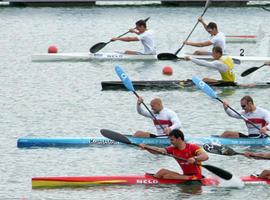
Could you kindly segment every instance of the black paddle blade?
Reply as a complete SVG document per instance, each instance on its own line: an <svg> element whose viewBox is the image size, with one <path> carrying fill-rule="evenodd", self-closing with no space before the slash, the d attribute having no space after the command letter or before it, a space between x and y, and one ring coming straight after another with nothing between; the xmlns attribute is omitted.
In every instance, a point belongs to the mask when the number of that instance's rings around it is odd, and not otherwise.
<svg viewBox="0 0 270 200"><path fill-rule="evenodd" d="M223 179L228 180L230 180L232 178L232 174L229 172L220 168L210 165L200 165L209 171Z"/></svg>
<svg viewBox="0 0 270 200"><path fill-rule="evenodd" d="M97 52L107 45L107 43L103 42L99 42L101 43L98 43L91 47L89 51L92 53L96 53Z"/></svg>
<svg viewBox="0 0 270 200"><path fill-rule="evenodd" d="M203 147L207 152L220 155L224 155L229 156L237 155L240 154L236 152L232 149L228 147L220 145L208 144L204 144Z"/></svg>
<svg viewBox="0 0 270 200"><path fill-rule="evenodd" d="M161 53L157 55L157 58L160 60L177 60L178 58L175 54L169 53Z"/></svg>
<svg viewBox="0 0 270 200"><path fill-rule="evenodd" d="M241 75L241 77L242 77L246 76L255 71L260 68L258 67L252 67L244 71Z"/></svg>
<svg viewBox="0 0 270 200"><path fill-rule="evenodd" d="M122 143L128 144L132 144L129 139L125 136L119 133L106 129L101 129L100 131L103 136L112 140Z"/></svg>

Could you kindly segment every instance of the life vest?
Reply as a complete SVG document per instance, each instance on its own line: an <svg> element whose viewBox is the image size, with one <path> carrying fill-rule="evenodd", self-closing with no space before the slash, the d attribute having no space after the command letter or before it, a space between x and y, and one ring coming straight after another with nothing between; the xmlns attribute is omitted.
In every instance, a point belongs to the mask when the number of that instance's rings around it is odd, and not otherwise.
<svg viewBox="0 0 270 200"><path fill-rule="evenodd" d="M229 82L235 82L235 75L233 71L234 66L233 59L229 56L222 56L220 59L221 62L227 66L228 66L228 70L225 72L220 73L222 78L222 81Z"/></svg>

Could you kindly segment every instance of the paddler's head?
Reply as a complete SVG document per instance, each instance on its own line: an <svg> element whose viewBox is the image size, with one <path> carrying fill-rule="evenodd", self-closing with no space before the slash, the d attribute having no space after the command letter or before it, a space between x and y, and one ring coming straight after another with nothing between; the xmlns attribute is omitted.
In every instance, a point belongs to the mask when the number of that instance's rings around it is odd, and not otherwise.
<svg viewBox="0 0 270 200"><path fill-rule="evenodd" d="M163 105L161 99L157 98L156 98L152 100L150 104L151 105L151 109L152 109L154 113L158 113L163 109Z"/></svg>
<svg viewBox="0 0 270 200"><path fill-rule="evenodd" d="M139 32L140 33L144 33L145 32L147 28L146 23L144 20L140 20L136 22L136 28Z"/></svg>
<svg viewBox="0 0 270 200"><path fill-rule="evenodd" d="M214 60L218 60L222 57L223 53L223 51L221 47L217 46L215 47L213 47L212 51L212 55L214 59Z"/></svg>
<svg viewBox="0 0 270 200"><path fill-rule="evenodd" d="M213 22L210 22L206 27L207 32L212 36L217 34L218 32L217 24Z"/></svg>
<svg viewBox="0 0 270 200"><path fill-rule="evenodd" d="M245 96L241 99L240 104L242 108L245 112L251 112L255 110L256 108L253 101L252 97L248 95Z"/></svg>
<svg viewBox="0 0 270 200"><path fill-rule="evenodd" d="M184 142L184 135L182 131L178 129L173 129L169 134L169 138L171 143L173 146L177 146L182 143Z"/></svg>

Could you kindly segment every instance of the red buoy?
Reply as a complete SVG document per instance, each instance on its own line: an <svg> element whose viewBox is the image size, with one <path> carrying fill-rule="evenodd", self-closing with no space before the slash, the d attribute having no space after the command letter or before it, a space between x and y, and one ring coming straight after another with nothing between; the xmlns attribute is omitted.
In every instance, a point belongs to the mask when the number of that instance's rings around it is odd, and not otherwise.
<svg viewBox="0 0 270 200"><path fill-rule="evenodd" d="M163 74L168 75L172 75L173 74L173 70L172 67L168 66L165 66L163 69Z"/></svg>
<svg viewBox="0 0 270 200"><path fill-rule="evenodd" d="M57 53L58 51L57 47L55 45L51 45L50 47L49 45L48 52L49 53Z"/></svg>

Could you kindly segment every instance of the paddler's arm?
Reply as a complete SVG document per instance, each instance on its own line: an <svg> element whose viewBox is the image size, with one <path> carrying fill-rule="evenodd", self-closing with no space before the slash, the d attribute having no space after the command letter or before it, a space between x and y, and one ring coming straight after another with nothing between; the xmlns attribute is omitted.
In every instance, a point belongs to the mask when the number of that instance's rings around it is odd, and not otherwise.
<svg viewBox="0 0 270 200"><path fill-rule="evenodd" d="M154 146L147 145L143 144L138 145L143 149L148 151L149 152L153 154L166 154L167 152L165 148L161 148Z"/></svg>
<svg viewBox="0 0 270 200"><path fill-rule="evenodd" d="M121 38L117 37L115 38L110 39L113 41L114 41L118 40L128 42L134 41L138 41L140 40L136 37L119 37Z"/></svg>
<svg viewBox="0 0 270 200"><path fill-rule="evenodd" d="M191 164L196 164L196 163L205 161L209 159L208 155L207 154L204 150L201 149L200 148L196 154L196 156L191 157L186 161Z"/></svg>
<svg viewBox="0 0 270 200"><path fill-rule="evenodd" d="M186 41L182 42L186 45L198 47L203 47L212 45L212 43L209 39L208 41L200 42L196 42Z"/></svg>
<svg viewBox="0 0 270 200"><path fill-rule="evenodd" d="M270 61L267 61L263 64L268 65L270 66Z"/></svg>
<svg viewBox="0 0 270 200"><path fill-rule="evenodd" d="M141 115L152 119L152 117L150 113L141 107L142 101L143 103L143 98L141 97L139 97L137 101L137 106L136 106L138 114L140 114Z"/></svg>
<svg viewBox="0 0 270 200"><path fill-rule="evenodd" d="M188 56L183 59L188 60L189 60L196 64L200 66L211 68L219 71L220 72L226 72L228 69L228 67L224 64L217 60L212 61L208 61L201 59L194 58L190 56Z"/></svg>
<svg viewBox="0 0 270 200"><path fill-rule="evenodd" d="M266 120L266 125L260 129L260 133L267 134L267 131L270 131L270 114L267 110L264 117L265 122Z"/></svg>
<svg viewBox="0 0 270 200"><path fill-rule="evenodd" d="M270 152L265 152L257 153L249 152L245 152L244 155L245 156L249 158L255 157L262 158L269 158L270 160Z"/></svg>
<svg viewBox="0 0 270 200"><path fill-rule="evenodd" d="M229 105L227 101L224 101L223 104L224 111L225 111L227 115L234 118L241 119L241 116L240 116L234 112L228 107Z"/></svg>
<svg viewBox="0 0 270 200"><path fill-rule="evenodd" d="M170 114L171 118L170 119L172 123L172 126L169 127L170 129L171 132L173 129L180 129L181 131L182 125L182 124L177 115L175 112L171 111Z"/></svg>
<svg viewBox="0 0 270 200"><path fill-rule="evenodd" d="M202 17L199 17L198 20L204 27L207 32L207 25L204 21Z"/></svg>

